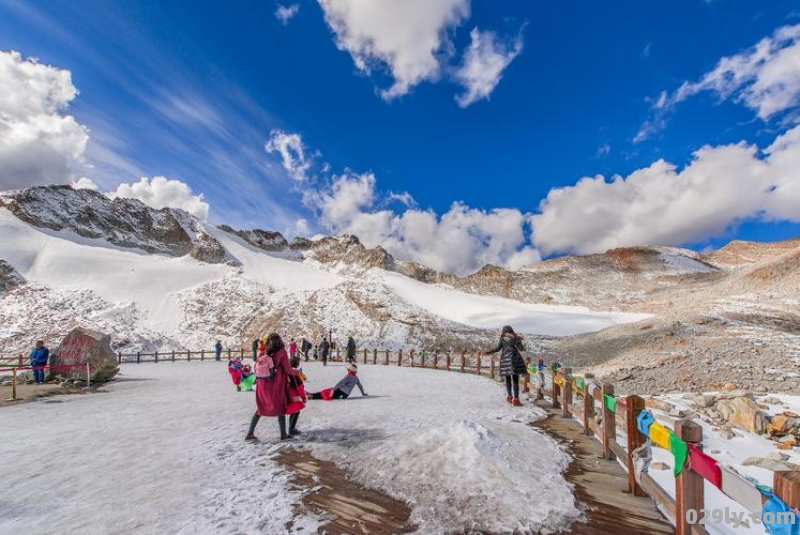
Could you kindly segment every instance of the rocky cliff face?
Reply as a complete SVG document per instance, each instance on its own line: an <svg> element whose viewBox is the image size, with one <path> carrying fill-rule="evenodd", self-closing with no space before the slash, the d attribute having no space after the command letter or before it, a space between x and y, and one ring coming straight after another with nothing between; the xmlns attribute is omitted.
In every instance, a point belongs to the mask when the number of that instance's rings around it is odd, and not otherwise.
<svg viewBox="0 0 800 535"><path fill-rule="evenodd" d="M165 208L157 211L137 200L120 198L112 200L101 193L85 189L74 189L69 186L39 186L23 190L4 193L0 199L0 206L5 207L20 219L34 226L60 231L67 230L86 238L105 239L110 243L121 247L141 249L148 252L177 256L189 255L204 262L219 263L226 261L227 255L223 247L205 231L201 223L183 210Z"/></svg>
<svg viewBox="0 0 800 535"><path fill-rule="evenodd" d="M790 240L764 243L735 240L714 252L704 256L704 260L710 263L721 267L734 268L755 264L762 261L783 253L800 248L800 237Z"/></svg>
<svg viewBox="0 0 800 535"><path fill-rule="evenodd" d="M3 294L23 284L25 280L15 269L4 260L0 259L0 294Z"/></svg>

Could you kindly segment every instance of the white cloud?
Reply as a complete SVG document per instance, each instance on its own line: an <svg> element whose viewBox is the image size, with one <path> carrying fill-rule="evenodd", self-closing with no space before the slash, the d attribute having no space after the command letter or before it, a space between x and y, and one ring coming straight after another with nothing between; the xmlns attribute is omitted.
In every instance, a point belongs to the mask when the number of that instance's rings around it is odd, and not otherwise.
<svg viewBox="0 0 800 535"><path fill-rule="evenodd" d="M601 145L597 150L596 155L597 158L605 158L610 153L611 149L611 148L610 144L606 142Z"/></svg>
<svg viewBox="0 0 800 535"><path fill-rule="evenodd" d="M99 191L99 186L92 180L86 177L81 177L76 181L71 183L71 186L75 189L88 189L96 191Z"/></svg>
<svg viewBox="0 0 800 535"><path fill-rule="evenodd" d="M351 233L356 235L369 247L380 245L400 259L417 261L440 271L462 275L470 273L489 263L515 269L540 260L538 252L527 243L525 232L529 222L529 216L513 209L498 209L487 211L472 209L460 203L454 203L446 213L440 216L429 210L409 209L400 214L387 210L379 210L375 208L379 203L375 175L349 173L334 178L331 189L318 197L322 224L335 233Z"/></svg>
<svg viewBox="0 0 800 535"><path fill-rule="evenodd" d="M700 242L723 233L732 226L746 220L784 220L800 222L800 125L780 136L760 154L756 146L743 143L713 147L707 146L695 152L693 160L680 172L675 165L660 160L625 177L615 176L609 183L601 176L582 178L573 186L551 190L540 206L540 213L532 217L534 244L545 254L572 252L577 253L601 252L614 247L644 244L675 245Z"/></svg>
<svg viewBox="0 0 800 535"><path fill-rule="evenodd" d="M296 15L299 12L300 6L299 4L294 4L286 6L279 4L275 12L275 15L283 25L287 25L290 19Z"/></svg>
<svg viewBox="0 0 800 535"><path fill-rule="evenodd" d="M470 33L471 43L464 54L461 66L454 72L454 77L465 89L464 93L455 97L459 106L466 107L481 99L488 99L500 80L505 69L522 50L523 44L521 33L510 43L501 42L493 31L482 32L475 28Z"/></svg>
<svg viewBox="0 0 800 535"><path fill-rule="evenodd" d="M268 153L272 153L276 152L280 154L283 167L293 179L299 182L306 180L307 176L306 174L310 167L310 163L306 157L304 145L301 136L295 133L287 133L278 129L271 131L270 138L266 143L264 148Z"/></svg>
<svg viewBox="0 0 800 535"><path fill-rule="evenodd" d="M753 110L759 118L765 121L784 113L796 113L800 102L800 25L781 27L770 36L763 39L754 46L738 54L722 58L713 69L694 82L686 81L673 93L662 92L653 105L653 117L642 126L633 141L643 141L665 127L665 115L679 103L702 92L712 92L722 101L730 99Z"/></svg>
<svg viewBox="0 0 800 535"><path fill-rule="evenodd" d="M129 184L125 183L120 184L115 191L105 194L110 198L122 197L138 199L150 207L158 209L166 207L182 209L203 221L207 220L210 206L205 200L202 194L195 195L187 184L178 180L171 180L159 175L150 179L143 177L137 182Z"/></svg>
<svg viewBox="0 0 800 535"><path fill-rule="evenodd" d="M435 80L439 78L443 58L449 58L453 52L449 32L461 24L470 15L470 1L465 0L319 0L327 23L333 31L338 49L349 52L358 70L370 74L376 66L388 68L394 80L391 87L381 91L382 97L388 100L408 93L412 87L424 81Z"/></svg>
<svg viewBox="0 0 800 535"><path fill-rule="evenodd" d="M68 104L79 94L72 83L70 71L39 63L34 59L25 59L17 52L0 52L0 170L0 189L12 189L52 183L67 183L75 177L71 165L82 162L88 138L88 130L69 115L65 115Z"/></svg>

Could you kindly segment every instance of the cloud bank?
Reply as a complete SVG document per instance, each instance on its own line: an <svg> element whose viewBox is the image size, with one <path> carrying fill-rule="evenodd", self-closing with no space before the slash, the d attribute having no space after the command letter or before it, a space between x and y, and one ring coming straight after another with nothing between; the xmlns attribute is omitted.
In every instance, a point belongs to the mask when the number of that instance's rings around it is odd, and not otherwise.
<svg viewBox="0 0 800 535"><path fill-rule="evenodd" d="M194 194L189 186L182 181L166 178L162 176L157 176L150 179L143 177L138 182L119 184L116 190L105 194L110 198L120 197L138 199L148 206L158 209L166 207L182 209L203 221L207 220L210 207L202 194Z"/></svg>
<svg viewBox="0 0 800 535"><path fill-rule="evenodd" d="M0 189L15 189L34 185L70 182L75 176L72 166L81 163L89 137L87 128L65 113L69 104L78 94L69 71L42 64L34 59L23 59L19 52L0 52L0 170Z"/></svg>

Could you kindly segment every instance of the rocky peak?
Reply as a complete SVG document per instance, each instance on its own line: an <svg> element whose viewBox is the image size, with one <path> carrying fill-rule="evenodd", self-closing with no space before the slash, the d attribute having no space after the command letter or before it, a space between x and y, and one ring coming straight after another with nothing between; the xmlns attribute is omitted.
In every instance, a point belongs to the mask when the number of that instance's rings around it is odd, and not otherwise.
<svg viewBox="0 0 800 535"><path fill-rule="evenodd" d="M272 252L277 251L283 251L290 245L281 233L274 231L268 231L259 229L249 230L236 230L227 225L221 225L217 227L226 232L236 235L248 243L263 250Z"/></svg>
<svg viewBox="0 0 800 535"><path fill-rule="evenodd" d="M221 263L227 260L226 251L203 227L199 221L183 210L168 208L157 210L147 206L139 200L120 198L112 200L98 192L86 189L75 189L67 185L40 186L0 194L0 206L7 209L20 219L34 226L60 231L67 230L86 238L103 239L119 247L136 248L149 252L177 256L190 255L199 260L211 263Z"/></svg>
<svg viewBox="0 0 800 535"><path fill-rule="evenodd" d="M703 256L706 261L712 264L725 267L733 268L755 264L775 256L795 249L800 248L800 237L790 240L775 242L769 242L763 243L738 240L734 240L712 253Z"/></svg>
<svg viewBox="0 0 800 535"><path fill-rule="evenodd" d="M340 262L353 266L368 268L376 267L386 270L394 270L395 259L384 249L380 246L372 249L367 249L355 235L347 234L340 236L328 237L312 242L304 254L322 263L330 264Z"/></svg>

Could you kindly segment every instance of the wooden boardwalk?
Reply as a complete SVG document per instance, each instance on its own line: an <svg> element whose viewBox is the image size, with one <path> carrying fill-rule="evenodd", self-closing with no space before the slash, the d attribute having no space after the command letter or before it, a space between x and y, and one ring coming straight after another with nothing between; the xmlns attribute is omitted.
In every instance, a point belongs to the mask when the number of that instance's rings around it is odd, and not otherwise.
<svg viewBox="0 0 800 535"><path fill-rule="evenodd" d="M674 534L674 528L658 511L649 497L635 497L623 491L627 488L627 473L616 461L608 461L602 458L602 445L595 437L585 435L582 426L571 418L562 418L560 409L551 409L549 402L542 401L536 404L549 413L547 418L534 424L545 431L558 441L566 444L569 451L574 458L565 475L566 479L575 485L576 497L586 516L586 522L573 524L570 529L560 532L565 535L601 535L618 534L631 535Z"/></svg>

